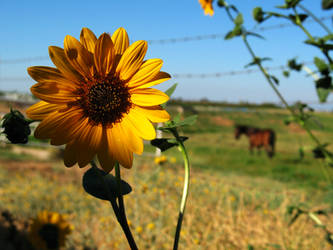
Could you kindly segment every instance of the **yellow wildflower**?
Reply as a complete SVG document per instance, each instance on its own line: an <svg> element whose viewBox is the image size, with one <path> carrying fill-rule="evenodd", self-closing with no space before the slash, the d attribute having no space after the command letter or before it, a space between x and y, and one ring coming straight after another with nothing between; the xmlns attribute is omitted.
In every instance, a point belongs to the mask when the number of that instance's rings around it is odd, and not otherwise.
<svg viewBox="0 0 333 250"><path fill-rule="evenodd" d="M199 0L200 5L201 3L202 8L204 11L205 15L210 15L211 17L214 13L214 12L212 4L213 0Z"/></svg>
<svg viewBox="0 0 333 250"><path fill-rule="evenodd" d="M32 222L29 228L29 239L35 248L44 250L53 249L58 249L62 246L64 246L67 235L73 230L73 226L72 226L63 218L65 217L55 212L41 211L37 216Z"/></svg>

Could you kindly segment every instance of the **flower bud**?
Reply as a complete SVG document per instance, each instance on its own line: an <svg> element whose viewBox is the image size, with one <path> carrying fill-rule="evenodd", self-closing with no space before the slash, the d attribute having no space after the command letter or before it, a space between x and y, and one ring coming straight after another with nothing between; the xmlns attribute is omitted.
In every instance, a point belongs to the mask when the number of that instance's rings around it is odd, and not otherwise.
<svg viewBox="0 0 333 250"><path fill-rule="evenodd" d="M3 133L7 135L6 136L9 141L14 144L22 143L23 144L28 142L28 136L30 135L31 131L29 125L29 123L21 113L17 110L13 110L11 109L10 113L8 113L4 116L2 120L3 120L1 127L5 129L4 130Z"/></svg>

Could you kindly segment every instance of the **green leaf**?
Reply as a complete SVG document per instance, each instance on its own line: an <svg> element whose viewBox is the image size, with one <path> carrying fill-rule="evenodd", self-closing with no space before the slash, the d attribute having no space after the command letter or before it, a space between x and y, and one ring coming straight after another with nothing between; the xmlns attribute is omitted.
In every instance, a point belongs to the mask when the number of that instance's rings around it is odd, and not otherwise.
<svg viewBox="0 0 333 250"><path fill-rule="evenodd" d="M263 22L264 20L264 12L263 12L261 7L255 7L252 12L252 13L254 20L258 22L259 23Z"/></svg>
<svg viewBox="0 0 333 250"><path fill-rule="evenodd" d="M332 8L333 6L333 0L322 0L322 9L327 10Z"/></svg>
<svg viewBox="0 0 333 250"><path fill-rule="evenodd" d="M164 131L170 131L170 130L178 127L187 126L193 125L195 123L197 119L197 115L194 115L186 117L184 120L180 120L180 115L177 115L172 121L166 122L164 127L160 127L157 129Z"/></svg>
<svg viewBox="0 0 333 250"><path fill-rule="evenodd" d="M294 120L296 120L294 116L288 116L288 117L284 119L284 123L285 125L289 125L291 123L296 121Z"/></svg>
<svg viewBox="0 0 333 250"><path fill-rule="evenodd" d="M302 69L303 65L304 64L301 64L297 63L295 58L288 60L287 66L292 70L299 71Z"/></svg>
<svg viewBox="0 0 333 250"><path fill-rule="evenodd" d="M321 39L318 39L314 41L313 41L309 39L304 42L307 44L312 45L319 48L327 51L332 50L333 50L333 44L329 44L323 43L325 42Z"/></svg>
<svg viewBox="0 0 333 250"><path fill-rule="evenodd" d="M305 156L304 149L301 145L301 148L300 146L298 150L299 154L300 160L304 159L304 154Z"/></svg>
<svg viewBox="0 0 333 250"><path fill-rule="evenodd" d="M316 66L319 72L323 75L328 75L329 73L329 65L327 65L325 61L317 57L314 58L314 63Z"/></svg>
<svg viewBox="0 0 333 250"><path fill-rule="evenodd" d="M218 0L218 6L221 7L226 7L227 5L227 3L223 0Z"/></svg>
<svg viewBox="0 0 333 250"><path fill-rule="evenodd" d="M171 97L175 90L178 85L178 83L173 84L170 88L169 88L165 91L165 95L166 94L170 97ZM167 104L167 102L160 105L160 106L165 109L165 108Z"/></svg>
<svg viewBox="0 0 333 250"><path fill-rule="evenodd" d="M174 138L158 138L151 141L151 145L159 148L162 152L167 150L168 149L178 145L178 143L176 139ZM180 136L179 139L183 142L187 140L188 138L189 137Z"/></svg>
<svg viewBox="0 0 333 250"><path fill-rule="evenodd" d="M227 40L231 39L236 36L234 35L233 31L229 31L225 36L224 39Z"/></svg>
<svg viewBox="0 0 333 250"><path fill-rule="evenodd" d="M247 249L250 250L254 250L254 246L250 244L248 244Z"/></svg>
<svg viewBox="0 0 333 250"><path fill-rule="evenodd" d="M327 35L321 38L326 42L327 41L332 41L333 39L333 34L328 34L330 35Z"/></svg>
<svg viewBox="0 0 333 250"><path fill-rule="evenodd" d="M285 4L281 6L276 6L276 8L287 9L292 8L297 6L297 4L302 0L285 0Z"/></svg>
<svg viewBox="0 0 333 250"><path fill-rule="evenodd" d="M171 97L178 85L178 83L173 84L170 88L169 88L165 91L165 95L166 94L170 97Z"/></svg>
<svg viewBox="0 0 333 250"><path fill-rule="evenodd" d="M279 85L279 79L273 75L270 75L270 77L276 85Z"/></svg>
<svg viewBox="0 0 333 250"><path fill-rule="evenodd" d="M242 28L243 27L239 26L236 25L233 30L227 33L225 37L225 40L228 40L234 37L242 35Z"/></svg>
<svg viewBox="0 0 333 250"><path fill-rule="evenodd" d="M258 37L258 38L265 39L264 37L257 33L253 32L251 32L247 31L246 34L247 35Z"/></svg>
<svg viewBox="0 0 333 250"><path fill-rule="evenodd" d="M323 103L324 101L325 103L328 96L332 90L333 89L332 84L332 80L330 76L326 76L321 78L316 81L315 80L316 85L316 89L318 97L319 97L319 101Z"/></svg>
<svg viewBox="0 0 333 250"><path fill-rule="evenodd" d="M285 4L286 5L282 5L276 6L276 8L283 9L288 9L289 7Z"/></svg>
<svg viewBox="0 0 333 250"><path fill-rule="evenodd" d="M195 124L195 123L197 119L198 115L193 115L186 117L183 121L179 121L177 124L177 126L190 126L194 124Z"/></svg>
<svg viewBox="0 0 333 250"><path fill-rule="evenodd" d="M300 22L303 23L303 21L305 21L308 16L309 15L303 14L299 14L298 17ZM296 24L298 24L298 21L297 16L291 14L288 16L290 20L294 22Z"/></svg>
<svg viewBox="0 0 333 250"><path fill-rule="evenodd" d="M285 77L289 77L290 76L290 72L286 70L285 71L284 69L283 74Z"/></svg>
<svg viewBox="0 0 333 250"><path fill-rule="evenodd" d="M250 66L256 65L262 63L260 62L272 60L271 58L267 57L262 58L256 57L255 57L253 61L248 64L244 66L246 68Z"/></svg>
<svg viewBox="0 0 333 250"><path fill-rule="evenodd" d="M241 26L243 24L244 20L243 21L243 16L240 12L234 20L235 25L237 26Z"/></svg>
<svg viewBox="0 0 333 250"><path fill-rule="evenodd" d="M116 177L101 170L96 168L90 168L83 176L82 183L83 187L87 193L95 197L100 199L105 200L115 199L118 195L118 185ZM129 194L132 190L131 186L125 181L121 180L121 189L122 195ZM108 190L106 190L103 182L104 181L100 179L103 178Z"/></svg>

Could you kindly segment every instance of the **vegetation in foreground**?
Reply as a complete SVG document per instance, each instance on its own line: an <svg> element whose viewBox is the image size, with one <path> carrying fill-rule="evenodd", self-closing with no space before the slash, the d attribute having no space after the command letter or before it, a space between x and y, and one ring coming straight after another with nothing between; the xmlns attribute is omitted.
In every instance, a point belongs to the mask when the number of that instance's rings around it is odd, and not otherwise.
<svg viewBox="0 0 333 250"><path fill-rule="evenodd" d="M247 112L237 111L212 111L208 109L199 113L197 124L184 130L184 135L190 135L191 141L188 145L193 167L190 197L179 246L184 249L244 249L250 245L257 249L329 249L321 230L304 216L288 227L290 217L286 216L287 206L303 204L310 209L324 208L332 215L332 196L333 190L322 171L320 159L313 159L310 142L302 130L293 125L285 126L282 122L287 115L283 110L255 109ZM44 157L40 157L25 145L18 155L12 146L5 146L1 148L0 161L0 209L11 213L22 225L42 210L56 211L67 216L74 229L67 243L67 249L102 248L123 249L127 246L106 201L101 207L100 202L89 196L81 188L82 169L66 169L61 161L49 158L57 153L54 149L36 149ZM153 163L153 147L146 145L144 157L137 157L132 170L126 171L125 178L133 186L133 199L125 201L128 208L128 218L138 240L140 249L169 249L172 244L178 200L182 189L182 179L181 160L175 150L166 151L166 155L169 162L159 166ZM248 142L246 136L236 141L233 134L233 126L237 123L273 128L277 134L276 156L271 160L264 153L251 155L248 151ZM319 113L318 120L322 127L313 124L315 133L327 141L332 140L332 116L328 113ZM329 217L320 216L329 229L333 229ZM299 154L300 146L304 149L305 154L302 159ZM171 157L177 158L174 164L170 162ZM45 152L50 152L49 157L45 157ZM175 112L170 106L170 112Z"/></svg>

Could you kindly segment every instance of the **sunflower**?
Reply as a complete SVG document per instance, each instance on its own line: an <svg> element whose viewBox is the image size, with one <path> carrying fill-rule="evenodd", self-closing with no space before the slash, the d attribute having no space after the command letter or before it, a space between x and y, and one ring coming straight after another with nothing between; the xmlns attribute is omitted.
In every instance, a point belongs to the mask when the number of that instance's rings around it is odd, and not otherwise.
<svg viewBox="0 0 333 250"><path fill-rule="evenodd" d="M166 157L167 156L162 155L160 156L158 156L154 158L154 163L157 165L162 165L168 161Z"/></svg>
<svg viewBox="0 0 333 250"><path fill-rule="evenodd" d="M65 220L63 216L59 214L54 212L42 211L37 216L32 222L29 228L29 238L31 242L36 249L41 249L45 250L54 249L58 249L62 246L64 246L65 241L68 234L72 231L73 227Z"/></svg>
<svg viewBox="0 0 333 250"><path fill-rule="evenodd" d="M212 5L213 0L199 0L200 5L201 3L202 8L204 11L205 15L210 15L211 17L214 13L214 11Z"/></svg>
<svg viewBox="0 0 333 250"><path fill-rule="evenodd" d="M37 83L31 87L31 92L41 101L28 108L27 113L29 118L41 121L34 133L36 138L49 139L52 145L61 145L66 144L64 155L64 163L69 168L77 163L81 167L86 166L96 155L103 169L107 172L111 171L116 161L126 168L131 168L133 160L133 153L139 154L143 152L143 139L150 140L154 139L156 135L152 122L164 122L170 119L169 114L161 108L160 104L164 103L170 98L164 93L151 87L170 79L170 74L160 71L163 63L161 59L152 59L144 60L147 49L147 42L142 40L137 41L130 45L126 29L120 28L111 36L105 32L97 39L93 32L87 28L83 28L80 35L80 41L69 35L64 38L64 49L53 46L49 46L49 55L56 68L39 66L28 68L28 73Z"/></svg>

